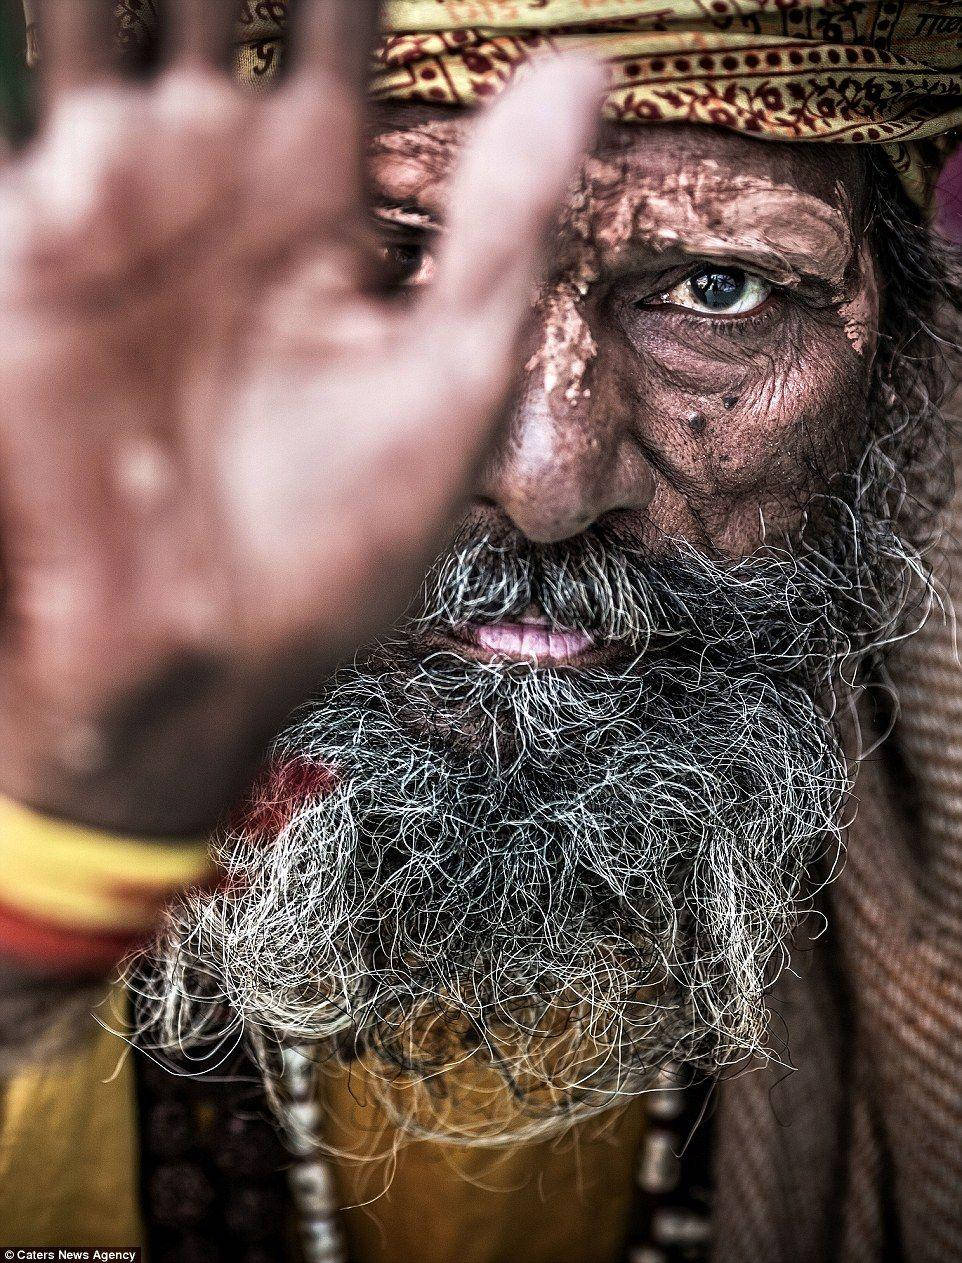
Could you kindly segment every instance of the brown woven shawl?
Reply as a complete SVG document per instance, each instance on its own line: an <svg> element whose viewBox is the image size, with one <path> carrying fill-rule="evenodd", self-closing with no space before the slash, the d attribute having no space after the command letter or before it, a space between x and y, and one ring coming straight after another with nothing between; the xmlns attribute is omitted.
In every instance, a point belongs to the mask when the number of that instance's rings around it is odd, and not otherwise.
<svg viewBox="0 0 962 1263"><path fill-rule="evenodd" d="M721 1087L718 1118L716 1263L944 1263L962 1259L962 674L950 619L933 618L921 634L906 644L893 667L902 707L895 734L862 768L856 790L861 807L849 837L846 869L824 897L829 931L795 955L795 976L782 980L775 1008L785 1025L795 1072L778 1068L744 1076ZM947 586L962 610L962 493L947 516L943 555Z"/></svg>

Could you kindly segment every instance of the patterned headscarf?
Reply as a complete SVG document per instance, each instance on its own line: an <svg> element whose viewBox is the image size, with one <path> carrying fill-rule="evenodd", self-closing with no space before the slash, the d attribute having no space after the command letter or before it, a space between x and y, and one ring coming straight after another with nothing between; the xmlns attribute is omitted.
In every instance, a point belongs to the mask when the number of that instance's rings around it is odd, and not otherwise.
<svg viewBox="0 0 962 1263"><path fill-rule="evenodd" d="M721 126L766 139L880 144L885 148L912 199L930 206L941 162L962 134L962 0L386 0L384 26L387 33L377 51L372 87L376 99L470 105L494 96L527 61L546 52L588 48L612 68L605 114L615 122L688 122ZM277 73L290 6L282 0L244 0L238 26L238 66L243 78L266 85ZM156 0L115 0L122 38L140 39L156 20Z"/></svg>
<svg viewBox="0 0 962 1263"><path fill-rule="evenodd" d="M948 152L952 129L962 128L962 4L955 0L626 0L394 0L387 5L388 35L379 53L373 93L380 98L471 104L494 94L519 66L544 50L588 48L612 68L606 115L617 122L689 122L718 125L761 138L883 144L914 200L928 203L939 165L937 151Z"/></svg>

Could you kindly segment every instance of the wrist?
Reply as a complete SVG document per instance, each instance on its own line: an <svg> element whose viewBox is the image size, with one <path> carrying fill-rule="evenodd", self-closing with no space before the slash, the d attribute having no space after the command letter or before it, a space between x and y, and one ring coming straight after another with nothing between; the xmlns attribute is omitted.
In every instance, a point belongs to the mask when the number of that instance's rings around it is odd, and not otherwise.
<svg viewBox="0 0 962 1263"><path fill-rule="evenodd" d="M0 951L8 960L60 973L102 973L151 932L164 906L187 887L210 884L213 869L205 840L127 838L46 815L0 796Z"/></svg>

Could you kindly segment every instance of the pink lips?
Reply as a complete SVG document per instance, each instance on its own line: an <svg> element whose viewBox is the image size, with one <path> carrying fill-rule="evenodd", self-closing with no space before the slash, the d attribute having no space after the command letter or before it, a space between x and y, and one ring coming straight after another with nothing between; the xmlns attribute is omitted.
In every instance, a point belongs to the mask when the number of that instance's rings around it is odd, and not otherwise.
<svg viewBox="0 0 962 1263"><path fill-rule="evenodd" d="M526 612L519 621L494 624L472 624L467 628L474 643L493 654L518 660L532 660L538 663L563 663L576 657L594 646L593 636L585 632L573 630L552 630L546 618L532 611L531 616Z"/></svg>

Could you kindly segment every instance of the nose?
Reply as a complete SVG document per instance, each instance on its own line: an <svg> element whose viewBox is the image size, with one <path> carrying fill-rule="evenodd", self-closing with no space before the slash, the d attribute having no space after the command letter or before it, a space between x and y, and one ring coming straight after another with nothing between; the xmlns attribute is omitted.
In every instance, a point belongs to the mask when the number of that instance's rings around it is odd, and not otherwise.
<svg viewBox="0 0 962 1263"><path fill-rule="evenodd" d="M624 390L623 358L615 348L610 358L600 352L591 328L584 298L575 287L558 284L539 301L524 375L502 443L488 467L478 490L481 500L500 509L521 533L534 542L551 543L576 535L615 511L644 512L654 495L654 475L635 438L631 424L632 392Z"/></svg>

